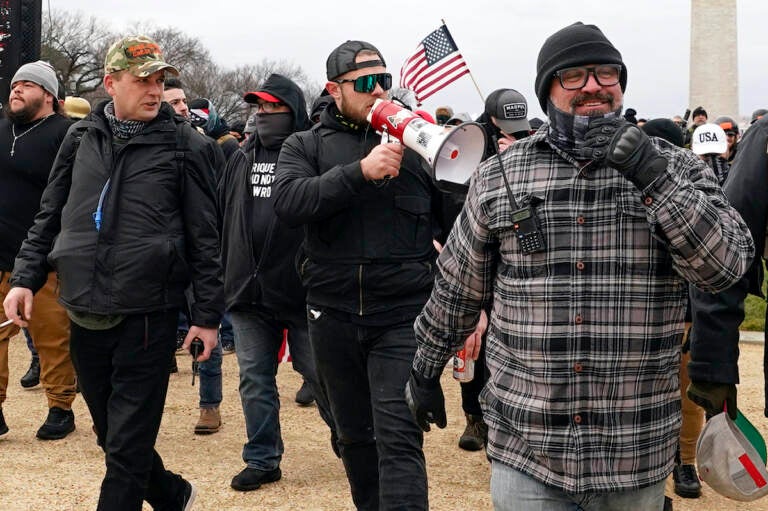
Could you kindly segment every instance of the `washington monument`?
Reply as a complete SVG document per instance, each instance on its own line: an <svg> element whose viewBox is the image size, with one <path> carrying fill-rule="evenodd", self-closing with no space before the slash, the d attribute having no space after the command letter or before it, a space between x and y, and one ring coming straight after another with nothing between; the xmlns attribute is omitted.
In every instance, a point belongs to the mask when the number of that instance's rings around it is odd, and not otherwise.
<svg viewBox="0 0 768 511"><path fill-rule="evenodd" d="M691 110L700 105L706 109L709 115L709 122L722 115L726 115L738 120L741 116L739 110L738 93L737 24L736 0L691 0L691 35L689 93L689 106Z"/></svg>

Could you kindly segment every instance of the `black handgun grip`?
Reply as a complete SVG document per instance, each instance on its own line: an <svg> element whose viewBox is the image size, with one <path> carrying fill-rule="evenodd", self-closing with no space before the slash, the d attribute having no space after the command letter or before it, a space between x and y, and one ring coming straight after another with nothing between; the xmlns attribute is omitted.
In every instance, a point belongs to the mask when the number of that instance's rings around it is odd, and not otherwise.
<svg viewBox="0 0 768 511"><path fill-rule="evenodd" d="M194 386L196 376L199 372L199 363L196 358L204 351L204 345L203 341L199 337L195 337L190 345L190 352L193 358L192 363L192 385Z"/></svg>

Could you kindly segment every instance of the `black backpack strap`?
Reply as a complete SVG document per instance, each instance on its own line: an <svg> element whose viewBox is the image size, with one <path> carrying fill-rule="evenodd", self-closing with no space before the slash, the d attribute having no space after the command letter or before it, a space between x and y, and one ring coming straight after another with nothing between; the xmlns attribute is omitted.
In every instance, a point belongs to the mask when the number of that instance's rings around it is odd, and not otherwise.
<svg viewBox="0 0 768 511"><path fill-rule="evenodd" d="M186 154L188 150L187 142L188 138L184 123L178 123L176 126L176 136L174 157L176 161L179 172L183 174L186 157Z"/></svg>
<svg viewBox="0 0 768 511"><path fill-rule="evenodd" d="M73 124L70 128L74 136L72 149L70 153L67 158L69 162L74 161L80 145L82 138L89 128L93 126L93 122L86 120L80 120Z"/></svg>
<svg viewBox="0 0 768 511"><path fill-rule="evenodd" d="M179 178L179 187L180 193L184 188L184 182L186 178L185 165L188 149L188 137L186 121L177 122L176 127L174 157L176 163L177 171Z"/></svg>

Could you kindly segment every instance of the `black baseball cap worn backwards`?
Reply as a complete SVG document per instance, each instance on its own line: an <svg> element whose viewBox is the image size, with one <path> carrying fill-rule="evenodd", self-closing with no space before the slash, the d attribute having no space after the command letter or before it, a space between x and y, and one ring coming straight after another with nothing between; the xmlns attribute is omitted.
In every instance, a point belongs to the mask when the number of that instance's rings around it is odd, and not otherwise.
<svg viewBox="0 0 768 511"><path fill-rule="evenodd" d="M546 39L539 53L537 63L537 75L535 81L535 91L543 111L546 112L551 82L556 71L567 68L590 64L618 64L622 66L620 77L621 90L625 91L627 80L627 70L620 53L596 25L586 25L581 22L577 22L558 31Z"/></svg>
<svg viewBox="0 0 768 511"><path fill-rule="evenodd" d="M348 40L333 50L329 56L326 63L327 79L333 80L350 71L368 67L382 66L386 67L386 64L378 49L371 44L363 41L358 41ZM363 50L368 50L374 52L379 55L379 60L373 60L361 62L355 62L356 56Z"/></svg>

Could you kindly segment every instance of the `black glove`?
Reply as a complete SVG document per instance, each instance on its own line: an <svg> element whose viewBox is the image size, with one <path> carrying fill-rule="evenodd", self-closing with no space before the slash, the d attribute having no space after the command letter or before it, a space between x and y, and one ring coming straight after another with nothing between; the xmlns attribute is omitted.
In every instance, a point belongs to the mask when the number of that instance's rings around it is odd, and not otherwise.
<svg viewBox="0 0 768 511"><path fill-rule="evenodd" d="M691 381L687 389L687 395L690 400L699 406L705 409L708 414L712 416L719 414L727 407L727 413L732 420L735 420L737 416L737 393L736 386L733 384Z"/></svg>
<svg viewBox="0 0 768 511"><path fill-rule="evenodd" d="M622 118L596 118L590 121L585 143L581 150L583 158L593 160L600 164L605 164L619 171L642 191L663 173L667 165L667 161L652 144L650 138L638 127Z"/></svg>
<svg viewBox="0 0 768 511"><path fill-rule="evenodd" d="M405 392L405 399L417 423L423 431L427 432L431 429L429 423L435 423L440 429L445 428L447 424L444 397L440 383L439 376L434 378L426 378L412 370L409 380L406 385Z"/></svg>

